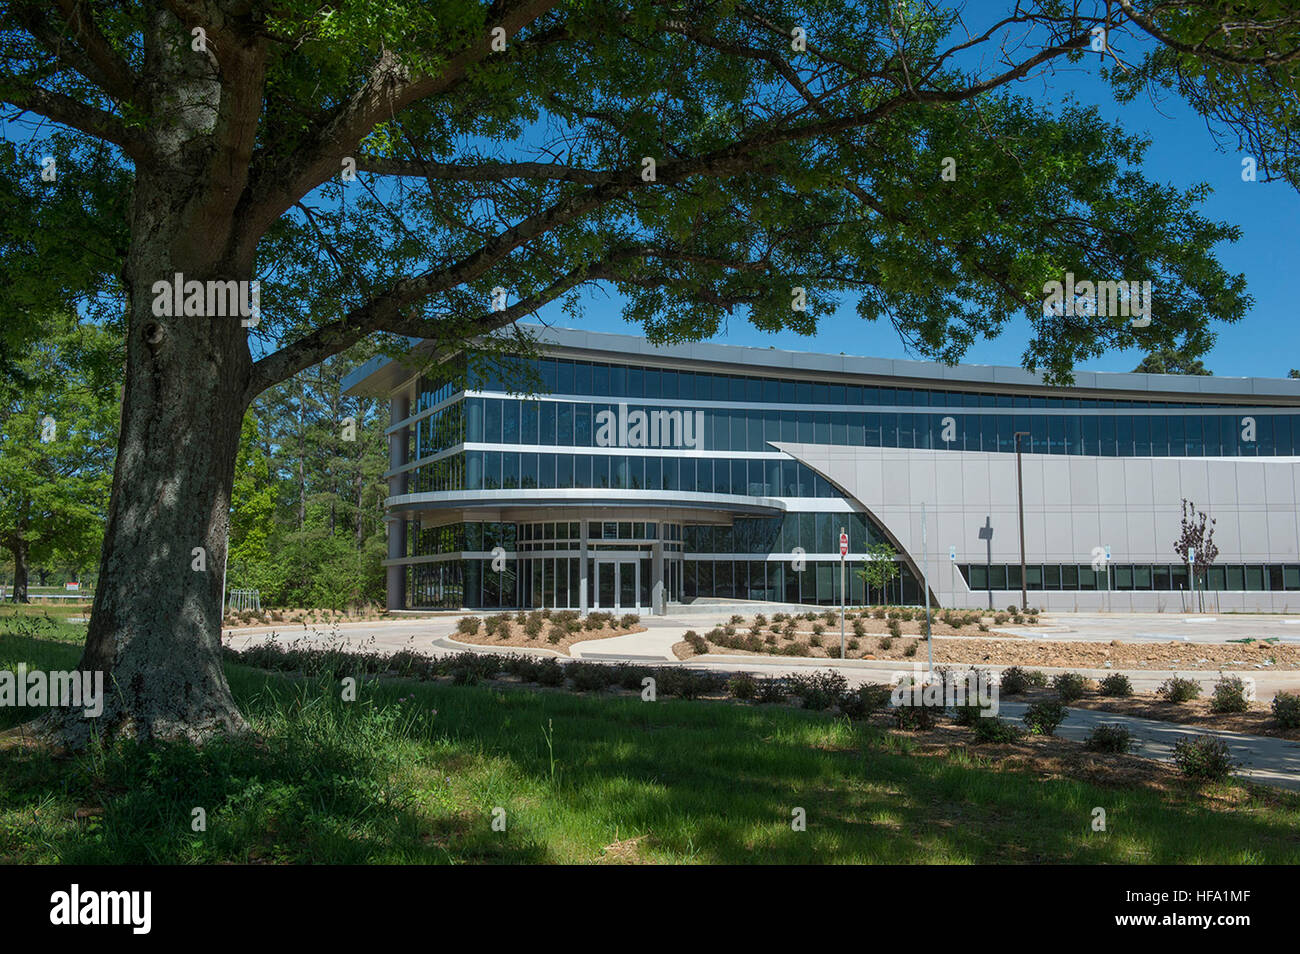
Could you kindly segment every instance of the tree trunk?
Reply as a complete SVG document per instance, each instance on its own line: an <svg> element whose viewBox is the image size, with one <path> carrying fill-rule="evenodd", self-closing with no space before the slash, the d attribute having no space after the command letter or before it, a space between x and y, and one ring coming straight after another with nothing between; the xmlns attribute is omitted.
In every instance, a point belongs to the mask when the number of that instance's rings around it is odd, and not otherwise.
<svg viewBox="0 0 1300 954"><path fill-rule="evenodd" d="M125 389L111 500L86 648L79 669L104 672L106 696L102 717L89 721L76 712L55 710L36 729L59 744L80 748L92 737L183 738L198 741L214 733L246 729L224 676L220 644L223 567L227 550L231 494L242 418L247 405L251 362L240 316L156 316L151 283L182 273L185 280L248 280L252 277L202 260L182 217L173 211L181 197L148 192L168 188L137 177L133 234L146 237L133 245L126 268L129 307Z"/></svg>
<svg viewBox="0 0 1300 954"><path fill-rule="evenodd" d="M20 541L11 551L13 555L15 568L15 578L12 599L14 603L29 603L29 586L28 547Z"/></svg>

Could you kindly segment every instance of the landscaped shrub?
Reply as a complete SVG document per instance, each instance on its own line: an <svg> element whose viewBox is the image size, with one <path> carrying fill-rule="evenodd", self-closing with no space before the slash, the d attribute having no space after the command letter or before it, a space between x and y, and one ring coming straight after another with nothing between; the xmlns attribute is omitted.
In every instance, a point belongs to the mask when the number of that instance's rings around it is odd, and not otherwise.
<svg viewBox="0 0 1300 954"><path fill-rule="evenodd" d="M636 627L640 621L639 615L635 614L624 614L620 620L620 628L629 629Z"/></svg>
<svg viewBox="0 0 1300 954"><path fill-rule="evenodd" d="M887 651L892 648L893 640L892 636L882 636L879 641L880 650Z"/></svg>
<svg viewBox="0 0 1300 954"><path fill-rule="evenodd" d="M1028 707L1022 718L1032 734L1051 736L1066 717L1068 710L1058 701L1052 700L1036 703Z"/></svg>
<svg viewBox="0 0 1300 954"><path fill-rule="evenodd" d="M904 657L914 657L917 652L919 644L919 640L911 640L904 646L903 653Z"/></svg>
<svg viewBox="0 0 1300 954"><path fill-rule="evenodd" d="M673 696L684 699L694 699L706 693L716 691L725 686L725 677L709 673L674 667L659 667L654 674L656 681L658 692L666 696Z"/></svg>
<svg viewBox="0 0 1300 954"><path fill-rule="evenodd" d="M954 720L957 724L965 726L973 726L984 718L982 714L984 710L978 703L966 703L954 707Z"/></svg>
<svg viewBox="0 0 1300 954"><path fill-rule="evenodd" d="M1125 697L1131 696L1133 691L1131 682L1128 676L1122 673L1113 673L1101 679L1099 686L1101 693L1106 696Z"/></svg>
<svg viewBox="0 0 1300 954"><path fill-rule="evenodd" d="M1283 692L1279 692L1274 697L1271 706L1273 716L1281 728L1286 729L1300 728L1300 694Z"/></svg>
<svg viewBox="0 0 1300 954"><path fill-rule="evenodd" d="M572 687L576 692L603 690L613 683L615 676L613 668L604 664L584 662L575 662L567 665L565 672Z"/></svg>
<svg viewBox="0 0 1300 954"><path fill-rule="evenodd" d="M1016 695L1024 692L1030 685L1027 671L1019 666L1011 666L1003 671L999 685L1000 693L1004 695Z"/></svg>
<svg viewBox="0 0 1300 954"><path fill-rule="evenodd" d="M567 630L561 625L553 623L547 631L547 640L553 644L557 644L561 642L567 634Z"/></svg>
<svg viewBox="0 0 1300 954"><path fill-rule="evenodd" d="M756 702L764 704L776 704L784 702L786 697L786 684L784 678L765 678L756 680Z"/></svg>
<svg viewBox="0 0 1300 954"><path fill-rule="evenodd" d="M1210 706L1211 711L1217 713L1231 713L1244 712L1249 709L1249 703L1246 697L1246 685L1239 675L1223 675L1216 684L1213 691Z"/></svg>
<svg viewBox="0 0 1300 954"><path fill-rule="evenodd" d="M1216 737L1204 735L1180 740L1174 746L1173 760L1184 776L1199 781L1221 781L1231 775L1237 763L1231 759L1228 744Z"/></svg>
<svg viewBox="0 0 1300 954"><path fill-rule="evenodd" d="M847 640L847 646L849 650L856 651L860 649L860 641L857 637L852 637Z"/></svg>
<svg viewBox="0 0 1300 954"><path fill-rule="evenodd" d="M1202 690L1200 684L1193 679L1177 677L1171 677L1159 686L1156 693L1167 703L1182 703L1199 697Z"/></svg>
<svg viewBox="0 0 1300 954"><path fill-rule="evenodd" d="M1132 747L1133 741L1130 731L1127 727L1115 724L1103 724L1097 726L1090 732L1085 741L1085 748L1094 751L1112 753L1128 753Z"/></svg>
<svg viewBox="0 0 1300 954"><path fill-rule="evenodd" d="M923 730L933 728L944 709L943 704L933 705L918 701L914 703L910 701L894 707L894 716L897 727L906 730Z"/></svg>
<svg viewBox="0 0 1300 954"><path fill-rule="evenodd" d="M812 628L813 635L820 637L825 632L826 627L820 623L815 623ZM818 645L820 643L814 643L814 645Z"/></svg>
<svg viewBox="0 0 1300 954"><path fill-rule="evenodd" d="M730 677L727 683L727 688L730 695L737 699L744 700L751 700L756 698L758 690L757 681L753 675L746 673L737 673Z"/></svg>
<svg viewBox="0 0 1300 954"><path fill-rule="evenodd" d="M1068 672L1059 674L1052 679L1051 686L1063 702L1070 702L1082 698L1085 691L1086 681L1082 674Z"/></svg>
<svg viewBox="0 0 1300 954"><path fill-rule="evenodd" d="M805 709L826 710L836 704L847 691L847 681L844 675L834 670L794 675L787 678L787 693L801 699Z"/></svg>
<svg viewBox="0 0 1300 954"><path fill-rule="evenodd" d="M997 717L982 717L976 719L971 725L976 744L1001 744L1017 742L1023 737L1025 731L1013 723Z"/></svg>
<svg viewBox="0 0 1300 954"><path fill-rule="evenodd" d="M457 632L466 635L475 635L477 634L481 624L480 618L476 616L465 616L460 619L457 624Z"/></svg>
<svg viewBox="0 0 1300 954"><path fill-rule="evenodd" d="M996 613L994 616L994 625L1004 625L1008 620L1008 615L1004 613Z"/></svg>
<svg viewBox="0 0 1300 954"><path fill-rule="evenodd" d="M534 613L529 615L524 625L524 633L530 637L535 638L540 635L544 624L544 618L539 614Z"/></svg>
<svg viewBox="0 0 1300 954"><path fill-rule="evenodd" d="M855 636L862 637L866 635L866 628L864 623L861 618L853 620L852 629Z"/></svg>
<svg viewBox="0 0 1300 954"><path fill-rule="evenodd" d="M838 702L838 707L842 713L852 719L862 719L887 705L891 694L889 687L871 683L867 683L842 694Z"/></svg>
<svg viewBox="0 0 1300 954"><path fill-rule="evenodd" d="M564 672L563 668L554 657L543 660L536 664L536 668L533 672L532 677L534 681L543 686L557 687L564 683Z"/></svg>
<svg viewBox="0 0 1300 954"><path fill-rule="evenodd" d="M732 615L729 620L730 624L734 625L738 625L744 623L744 617L740 615Z"/></svg>

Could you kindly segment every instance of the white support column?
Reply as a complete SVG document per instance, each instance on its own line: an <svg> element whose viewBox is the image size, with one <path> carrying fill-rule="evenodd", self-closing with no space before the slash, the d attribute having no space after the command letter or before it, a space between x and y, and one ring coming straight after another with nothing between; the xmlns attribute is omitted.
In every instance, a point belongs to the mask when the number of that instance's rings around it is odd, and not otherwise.
<svg viewBox="0 0 1300 954"><path fill-rule="evenodd" d="M406 601L406 567L401 565L388 566L387 579L387 609L392 610L404 609ZM407 555L407 529L405 519L399 516L391 516L386 519L388 534L388 559L399 559ZM409 428L403 428L390 435L390 471L408 464ZM390 401L390 426L409 416L410 400L405 394L395 395ZM401 473L389 478L389 497L406 493L406 473Z"/></svg>
<svg viewBox="0 0 1300 954"><path fill-rule="evenodd" d="M589 552L588 541L588 522L585 518L580 521L581 538L580 550L579 600L580 606L580 614L585 617L589 611L589 604L588 556Z"/></svg>

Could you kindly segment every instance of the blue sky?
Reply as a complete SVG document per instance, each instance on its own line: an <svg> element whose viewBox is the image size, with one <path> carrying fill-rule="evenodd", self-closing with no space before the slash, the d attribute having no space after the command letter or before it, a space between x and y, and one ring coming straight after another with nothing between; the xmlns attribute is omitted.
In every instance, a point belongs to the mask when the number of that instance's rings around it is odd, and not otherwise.
<svg viewBox="0 0 1300 954"><path fill-rule="evenodd" d="M1098 106L1103 117L1151 140L1142 170L1150 180L1186 187L1205 181L1215 192L1199 207L1205 216L1241 227L1239 242L1219 246L1219 260L1229 272L1244 274L1255 305L1236 325L1213 324L1217 343L1203 361L1215 375L1285 377L1291 367L1300 367L1300 356L1294 347L1297 309L1292 276L1300 276L1300 194L1284 183L1242 182L1241 161L1234 138L1225 137L1222 152L1204 121L1176 96L1169 93L1154 101L1144 96L1129 104L1118 104L1099 75L1097 55L1018 84L1016 92L1057 103L1071 92L1079 103ZM898 358L912 357L887 322L868 323L857 317L850 303L821 322L816 336L758 332L738 312L717 342L808 351L841 352ZM1024 318L1011 323L999 338L973 345L963 363L1019 365L1025 338ZM623 321L619 299L612 292L586 295L585 329L637 334L638 329ZM1145 354L1139 349L1112 352L1079 366L1080 370L1131 371ZM539 314L539 319L562 326L575 324L554 305ZM1005 12L1006 4L992 1L975 5ZM976 14L966 21L972 25L982 22Z"/></svg>

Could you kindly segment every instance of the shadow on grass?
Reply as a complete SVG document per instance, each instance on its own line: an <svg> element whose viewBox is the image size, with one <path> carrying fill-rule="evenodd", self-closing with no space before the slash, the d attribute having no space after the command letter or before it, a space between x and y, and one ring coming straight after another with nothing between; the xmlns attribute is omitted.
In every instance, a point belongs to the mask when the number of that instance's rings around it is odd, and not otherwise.
<svg viewBox="0 0 1300 954"><path fill-rule="evenodd" d="M822 713L716 702L640 701L640 697L362 679L355 702L343 702L335 679L297 679L230 665L231 688L259 736L194 746L119 744L66 759L15 749L0 752L0 855L6 860L81 863L539 863L600 861L606 845L636 842L627 860L721 863L1128 862L1293 863L1300 859L1300 800L1293 796L1217 802L1187 793L1118 790L998 769L968 758L911 756L881 731ZM0 665L15 659L62 669L76 663L76 646L0 639ZM1108 831L1091 831L1093 807L1106 808ZM195 809L204 810L206 831L194 831ZM791 826L801 808L807 830Z"/></svg>

